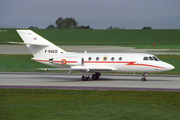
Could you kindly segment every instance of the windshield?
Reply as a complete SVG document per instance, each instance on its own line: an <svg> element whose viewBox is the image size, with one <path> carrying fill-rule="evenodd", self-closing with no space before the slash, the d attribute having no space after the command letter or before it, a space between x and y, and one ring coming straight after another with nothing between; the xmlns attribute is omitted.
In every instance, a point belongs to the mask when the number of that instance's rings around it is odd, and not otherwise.
<svg viewBox="0 0 180 120"><path fill-rule="evenodd" d="M153 56L154 60L156 61L160 61L157 57Z"/></svg>
<svg viewBox="0 0 180 120"><path fill-rule="evenodd" d="M148 56L150 57L145 56L143 59L143 60L147 61L151 60L149 61L161 61L155 56Z"/></svg>

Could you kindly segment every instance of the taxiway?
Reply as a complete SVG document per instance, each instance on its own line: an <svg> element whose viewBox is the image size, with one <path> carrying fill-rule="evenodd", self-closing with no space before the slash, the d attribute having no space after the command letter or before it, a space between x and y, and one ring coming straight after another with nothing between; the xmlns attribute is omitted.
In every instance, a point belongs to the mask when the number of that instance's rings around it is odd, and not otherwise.
<svg viewBox="0 0 180 120"><path fill-rule="evenodd" d="M141 75L137 75L107 74L102 74L102 75L98 80L94 80L90 79L89 81L82 81L81 78L82 74L78 74L56 73L0 73L0 88L27 88L48 89L86 89L90 90L94 89L103 90L141 90L162 91L180 91L180 76L178 75L148 75L147 80L148 81L142 82L141 81Z"/></svg>
<svg viewBox="0 0 180 120"><path fill-rule="evenodd" d="M60 45L62 46L58 46L60 47L66 51L71 52L78 52L83 53L86 49L86 52L94 53L98 52L103 53L101 52L106 53L113 53L111 52L116 53L147 53L157 55L180 55L180 53L178 52L166 52L170 49L136 49L133 47L129 47L113 46L70 46ZM0 54L31 54L30 52L25 45L0 45ZM173 50L175 51L179 51L179 49L177 50ZM161 52L156 52L158 51L160 51ZM153 52L154 50L155 52ZM149 52L150 51L152 52Z"/></svg>

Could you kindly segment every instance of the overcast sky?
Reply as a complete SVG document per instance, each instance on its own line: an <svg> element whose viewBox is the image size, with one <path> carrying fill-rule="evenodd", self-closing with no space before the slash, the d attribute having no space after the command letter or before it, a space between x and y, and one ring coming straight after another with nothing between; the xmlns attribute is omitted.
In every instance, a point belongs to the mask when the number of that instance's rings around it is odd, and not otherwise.
<svg viewBox="0 0 180 120"><path fill-rule="evenodd" d="M105 29L110 26L119 27L121 28L124 27L128 29L140 29L145 26L149 26L156 29L180 29L180 0L0 0L0 27L11 27L26 28L32 25L37 27L44 28L51 24L55 24L56 19L59 17L67 18L65 17L73 17L78 23L78 25L88 25L95 29Z"/></svg>

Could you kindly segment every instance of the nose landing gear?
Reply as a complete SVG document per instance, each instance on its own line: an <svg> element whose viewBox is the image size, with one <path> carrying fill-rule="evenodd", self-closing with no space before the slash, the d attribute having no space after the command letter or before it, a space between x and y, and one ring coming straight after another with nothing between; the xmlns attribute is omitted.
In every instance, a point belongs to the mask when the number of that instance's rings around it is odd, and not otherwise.
<svg viewBox="0 0 180 120"><path fill-rule="evenodd" d="M145 73L143 74L141 80L142 82L146 81L147 72L143 72Z"/></svg>
<svg viewBox="0 0 180 120"><path fill-rule="evenodd" d="M83 74L82 79L84 81L88 81L89 77L85 77Z"/></svg>

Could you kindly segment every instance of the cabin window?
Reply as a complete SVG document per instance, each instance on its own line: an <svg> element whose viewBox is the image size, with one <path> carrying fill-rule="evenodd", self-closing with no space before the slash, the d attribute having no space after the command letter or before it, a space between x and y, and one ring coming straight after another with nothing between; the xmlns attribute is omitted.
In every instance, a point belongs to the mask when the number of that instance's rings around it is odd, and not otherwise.
<svg viewBox="0 0 180 120"><path fill-rule="evenodd" d="M149 58L148 57L144 57L143 60L149 60Z"/></svg>
<svg viewBox="0 0 180 120"><path fill-rule="evenodd" d="M105 57L107 56L103 57L103 61L107 61L107 57Z"/></svg>
<svg viewBox="0 0 180 120"><path fill-rule="evenodd" d="M90 57L87 59L90 61L93 59Z"/></svg>
<svg viewBox="0 0 180 120"><path fill-rule="evenodd" d="M111 61L114 61L115 58L113 57L112 56Z"/></svg>
<svg viewBox="0 0 180 120"><path fill-rule="evenodd" d="M96 61L99 61L99 57L96 57Z"/></svg>
<svg viewBox="0 0 180 120"><path fill-rule="evenodd" d="M151 57L148 58L152 61L155 60Z"/></svg>
<svg viewBox="0 0 180 120"><path fill-rule="evenodd" d="M122 61L122 57L119 57L119 61Z"/></svg>

